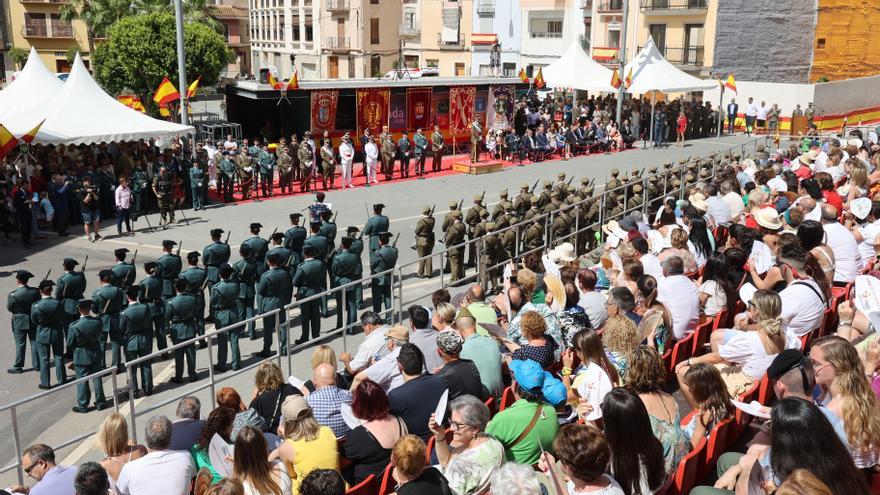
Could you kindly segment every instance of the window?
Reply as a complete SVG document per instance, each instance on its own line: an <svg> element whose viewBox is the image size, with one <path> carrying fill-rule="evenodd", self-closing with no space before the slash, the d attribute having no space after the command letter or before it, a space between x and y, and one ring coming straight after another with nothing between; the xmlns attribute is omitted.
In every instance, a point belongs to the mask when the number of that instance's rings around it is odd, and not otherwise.
<svg viewBox="0 0 880 495"><path fill-rule="evenodd" d="M550 36L548 37L562 37L562 32L563 20L552 20L547 23L548 28L547 31Z"/></svg>
<svg viewBox="0 0 880 495"><path fill-rule="evenodd" d="M615 30L610 29L607 31L608 41L608 47L613 48L620 48L620 33L619 29Z"/></svg>
<svg viewBox="0 0 880 495"><path fill-rule="evenodd" d="M301 41L300 24L299 17L295 15L292 19L292 41L297 42Z"/></svg>
<svg viewBox="0 0 880 495"><path fill-rule="evenodd" d="M649 27L650 35L653 39L659 51L663 53L665 49L666 24L651 24Z"/></svg>
<svg viewBox="0 0 880 495"><path fill-rule="evenodd" d="M371 73L372 77L379 77L381 74L380 61L380 56L376 54L371 55L370 59Z"/></svg>
<svg viewBox="0 0 880 495"><path fill-rule="evenodd" d="M426 59L425 64L426 62L426 67L437 68L439 65L439 59Z"/></svg>
<svg viewBox="0 0 880 495"><path fill-rule="evenodd" d="M529 24L530 36L533 38L562 38L563 20L561 19L547 18L542 18L531 18Z"/></svg>
<svg viewBox="0 0 880 495"><path fill-rule="evenodd" d="M304 42L313 42L313 31L312 18L307 16L305 24L305 37Z"/></svg>
<svg viewBox="0 0 880 495"><path fill-rule="evenodd" d="M379 18L370 18L370 40L371 44L380 44L379 25Z"/></svg>
<svg viewBox="0 0 880 495"><path fill-rule="evenodd" d="M493 75L491 73L491 71L489 65L484 64L480 64L479 67L479 75L484 77Z"/></svg>
<svg viewBox="0 0 880 495"><path fill-rule="evenodd" d="M503 70L502 77L514 77L516 73L516 63L503 63L502 66Z"/></svg>
<svg viewBox="0 0 880 495"><path fill-rule="evenodd" d="M356 77L355 72L355 59L353 56L349 56L348 59L348 77L350 78L354 78Z"/></svg>
<svg viewBox="0 0 880 495"><path fill-rule="evenodd" d="M404 12L404 27L408 30L414 30L416 26L415 16L415 12L409 10Z"/></svg>
<svg viewBox="0 0 880 495"><path fill-rule="evenodd" d="M825 48L826 40L825 38L818 38L817 40L817 44L816 48L819 49L823 49Z"/></svg>
<svg viewBox="0 0 880 495"><path fill-rule="evenodd" d="M465 64L462 62L456 62L454 68L454 75L458 77L465 76Z"/></svg>

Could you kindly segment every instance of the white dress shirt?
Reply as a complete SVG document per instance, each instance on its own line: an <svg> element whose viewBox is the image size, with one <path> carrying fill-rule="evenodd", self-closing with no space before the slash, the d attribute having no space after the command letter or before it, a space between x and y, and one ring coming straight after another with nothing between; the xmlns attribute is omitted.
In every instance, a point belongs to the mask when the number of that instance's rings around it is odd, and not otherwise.
<svg viewBox="0 0 880 495"><path fill-rule="evenodd" d="M728 223L732 221L732 215L731 208L726 199L718 196L711 196L706 199L707 208L707 212L718 225ZM738 198L737 199L742 206L742 201Z"/></svg>
<svg viewBox="0 0 880 495"><path fill-rule="evenodd" d="M826 243L831 249L834 255L835 266L834 282L852 282L862 269L862 261L857 243L851 232L841 224L837 222L823 224L823 229L826 235Z"/></svg>
<svg viewBox="0 0 880 495"><path fill-rule="evenodd" d="M723 199L728 206L730 211L731 219L737 219L741 215L744 210L744 203L742 197L738 194L732 191L723 196Z"/></svg>
<svg viewBox="0 0 880 495"><path fill-rule="evenodd" d="M757 115L758 111L758 106L753 101L752 103L748 103L746 109L746 116L754 117Z"/></svg>
<svg viewBox="0 0 880 495"><path fill-rule="evenodd" d="M650 253L642 255L639 259L643 266L643 270L644 274L653 276L656 280L660 280L663 276L662 266L658 258L654 255Z"/></svg>
<svg viewBox="0 0 880 495"><path fill-rule="evenodd" d="M116 490L119 495L186 495L190 493L191 480L196 474L192 456L188 451L153 451L141 458L129 462L123 466L116 483Z"/></svg>
<svg viewBox="0 0 880 495"><path fill-rule="evenodd" d="M695 283L683 275L675 275L658 279L658 301L665 305L672 318L674 337L680 340L695 329L699 321L700 310L698 289Z"/></svg>

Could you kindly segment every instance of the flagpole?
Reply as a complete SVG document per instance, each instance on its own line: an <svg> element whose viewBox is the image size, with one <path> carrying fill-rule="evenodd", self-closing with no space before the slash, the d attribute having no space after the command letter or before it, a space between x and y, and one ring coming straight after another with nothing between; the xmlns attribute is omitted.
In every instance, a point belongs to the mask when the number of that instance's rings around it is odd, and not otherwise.
<svg viewBox="0 0 880 495"><path fill-rule="evenodd" d="M189 119L187 106L188 98L188 85L186 81L185 51L184 46L184 39L183 16L182 0L173 0L174 4L176 25L176 33L177 55L179 78L179 82L178 86L183 92L180 97L181 103L181 124L185 125L189 125Z"/></svg>
<svg viewBox="0 0 880 495"><path fill-rule="evenodd" d="M624 77L626 45L626 35L628 20L628 10L629 0L623 0L622 13L622 24L620 32L619 55L619 69L620 77ZM625 83L622 83L618 89L618 95L616 109L616 120L620 126L622 120L622 108Z"/></svg>
<svg viewBox="0 0 880 495"><path fill-rule="evenodd" d="M720 94L719 99L718 116L717 133L716 137L719 138L721 137L721 132L722 130L724 117L726 113L726 110L723 111L723 96L725 89L725 87L720 78L720 74L719 73Z"/></svg>

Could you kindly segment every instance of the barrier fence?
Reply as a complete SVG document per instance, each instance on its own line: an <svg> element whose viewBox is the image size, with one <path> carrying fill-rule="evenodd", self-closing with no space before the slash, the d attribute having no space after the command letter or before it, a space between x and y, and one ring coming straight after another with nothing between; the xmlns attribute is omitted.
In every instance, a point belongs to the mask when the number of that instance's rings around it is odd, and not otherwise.
<svg viewBox="0 0 880 495"><path fill-rule="evenodd" d="M342 336L343 349L348 350L348 331L359 324L355 315L353 323L348 323L347 304L353 288L373 283L374 277L390 276L391 307L383 307L380 313L384 320L392 324L404 321L404 308L429 296L438 289L478 282L487 288L492 275L511 261L517 262L530 253L538 253L571 239L577 253L605 240L600 226L636 211L648 214L650 206L660 204L669 195L683 200L687 187L715 177L718 165L713 159L709 177L686 184L687 165L681 167L679 173L658 172L663 182L663 194L648 198L649 175L639 176L626 183L550 212L543 213L483 236L467 240L413 261L362 278L292 302L286 306L204 334L125 363L123 373L114 367L74 380L0 407L0 414L8 412L11 422L15 461L0 468L0 475L16 469L19 484L24 484L24 474L20 460L23 449L18 413L26 405L66 391L73 392L73 386L96 379L109 380L112 388L113 406L117 412L123 412L122 402L127 398L131 440L137 444L139 418L178 401L183 397L206 390L210 391L211 410L215 407L217 385L253 370L265 362L274 360L291 375L293 354L308 347ZM182 386L170 397L148 405L136 404L133 396L135 377L141 364L154 361L163 355L205 341L208 355L208 380L189 387ZM242 332L249 325L262 321L265 326L274 316L274 336L279 337L283 329L287 335L287 353L280 343L274 355L257 361L238 370L216 374L213 368L214 356L213 339L231 332ZM298 345L291 345L291 329L302 328L300 305L321 299L334 300L339 292L339 304L335 309L343 313L341 326ZM487 235L499 236L510 231L515 231L514 257L492 265L487 264L484 256ZM476 268L458 281L451 281L443 272L443 264L453 249L461 249L463 259L472 246L475 250ZM440 277L429 279L429 290L421 290L409 281L417 277L419 263L428 258L439 261ZM721 156L738 151L742 157L753 156L759 144L767 145L773 136L762 136L711 154ZM540 245L527 248L522 243L524 230L537 220L545 223ZM573 228L563 236L555 237L552 227L553 221L561 212L575 211ZM622 195L624 208L614 215L609 215L605 207L608 194ZM54 446L58 450L73 445L95 435L96 431L88 431L74 436ZM595 200L600 203L598 218L592 222L581 220L581 209L590 207ZM644 193L641 203L628 207L631 187L641 183ZM704 160L709 157L690 158L688 163ZM681 182L679 188L670 187L676 178ZM126 383L120 388L120 375L124 375ZM300 324L292 325L298 318Z"/></svg>

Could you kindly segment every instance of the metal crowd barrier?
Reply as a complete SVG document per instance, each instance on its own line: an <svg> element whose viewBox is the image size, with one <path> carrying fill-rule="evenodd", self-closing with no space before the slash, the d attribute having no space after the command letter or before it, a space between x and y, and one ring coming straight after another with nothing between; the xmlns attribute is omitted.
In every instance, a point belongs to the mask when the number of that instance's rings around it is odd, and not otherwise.
<svg viewBox="0 0 880 495"><path fill-rule="evenodd" d="M383 309L380 313L384 320L392 324L404 321L404 307L431 296L434 290L471 283L479 283L487 288L490 272L500 269L510 261L517 262L530 253L538 253L567 240L575 239L590 232L599 233L598 243L604 242L601 225L638 210L647 215L650 206L670 195L683 199L688 185L684 183L688 168L682 165L679 179L681 186L675 189L668 188L673 178L664 179L663 196L647 198L649 176L638 178L645 194L641 204L631 208L626 207L629 198L628 191L636 182L632 180L611 190L604 190L590 198L503 228L490 234L498 236L513 229L516 233L514 257L488 267L483 261L485 236L468 240L418 259L395 267L293 302L282 308L258 315L230 326L209 331L204 334L125 363L126 385L119 388L119 372L113 367L13 402L0 407L0 413L10 412L15 461L0 468L0 474L16 469L19 484L24 484L24 474L20 460L23 449L19 425L18 411L27 404L71 389L77 384L100 378L110 378L114 408L118 412L122 411L121 398L127 396L131 440L137 444L139 418L178 401L183 397L208 389L210 393L211 409L216 407L215 393L218 385L237 376L250 372L266 361L275 360L280 367L285 364L287 373L291 375L293 354L318 343L327 341L341 335L344 349L348 349L348 330L360 324L358 317L353 324L347 324L347 288L370 284L374 277L390 275L392 307ZM140 364L157 359L161 355L203 341L207 343L209 379L190 387L180 387L173 396L151 405L140 406L135 404L131 384ZM214 373L214 351L210 339L275 315L274 341L282 328L287 329L288 351L285 356L280 345L273 356L259 360L236 371L227 371L220 375ZM325 297L335 301L335 293L341 291L341 305L335 309L342 312L343 325L298 345L293 345L290 330L302 326L290 324L298 317L300 305ZM443 264L451 249L462 249L464 258L472 244L475 249L476 270L457 281L448 280L443 273ZM426 291L410 289L404 300L404 282L413 278L421 261L429 258L439 259L440 275L436 287ZM571 232L557 239L553 237L552 226L553 220L563 210L574 210L575 224ZM522 244L523 230L537 220L544 220L544 233L540 246L526 250ZM743 158L754 155L758 144L767 144L772 136L762 136L711 154L722 155L738 151ZM580 225L579 209L588 206L593 201L600 201L598 220L587 225ZM623 211L613 216L608 216L604 206L608 193L623 193ZM60 450L95 435L96 430L78 434L53 447ZM717 173L717 164L713 160L710 178ZM592 239L587 238L583 248L590 247ZM688 163L705 159L698 157L691 159ZM284 312L284 323L277 318ZM580 243L572 242L577 252Z"/></svg>

